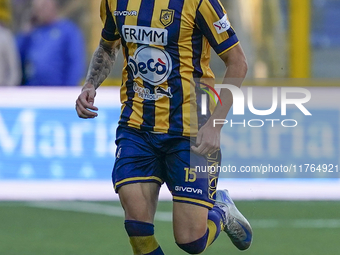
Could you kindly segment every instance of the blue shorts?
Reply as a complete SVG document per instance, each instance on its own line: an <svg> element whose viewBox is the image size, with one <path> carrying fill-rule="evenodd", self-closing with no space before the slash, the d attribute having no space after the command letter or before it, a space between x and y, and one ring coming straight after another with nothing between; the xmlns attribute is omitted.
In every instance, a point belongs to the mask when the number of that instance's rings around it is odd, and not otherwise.
<svg viewBox="0 0 340 255"><path fill-rule="evenodd" d="M112 175L113 184L116 192L124 185L135 183L152 182L162 185L165 181L173 197L173 201L193 204L205 207L209 209L213 207L215 200L215 196L218 178L218 172L212 173L208 171L195 172L197 165L203 170L202 166L213 166L220 165L221 155L219 151L208 157L195 154L189 150L194 141L193 138L183 136L168 134L158 134L127 127L118 126L116 142L117 146L115 163Z"/></svg>

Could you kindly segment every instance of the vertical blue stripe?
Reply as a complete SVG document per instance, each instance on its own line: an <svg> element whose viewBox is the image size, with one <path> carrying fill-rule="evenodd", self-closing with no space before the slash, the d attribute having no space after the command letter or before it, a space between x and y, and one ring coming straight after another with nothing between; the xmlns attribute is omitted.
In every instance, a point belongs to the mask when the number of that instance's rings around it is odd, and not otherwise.
<svg viewBox="0 0 340 255"><path fill-rule="evenodd" d="M133 81L134 77L129 67L127 66L126 65L126 70L128 74L128 79L126 83L127 90L126 94L128 98L127 102L125 103L125 107L121 115L121 119L118 124L126 125L129 120L131 115L133 111L132 110L133 98L135 94L133 88ZM117 10L123 11L127 9L128 4L128 0L118 0L117 3ZM125 23L125 16L118 16L120 17L116 17L117 24L120 34L122 34L122 30L121 32L122 27ZM128 50L126 43L123 38L121 40L123 48L125 52L126 60L128 62L129 51Z"/></svg>
<svg viewBox="0 0 340 255"><path fill-rule="evenodd" d="M156 0L142 0L141 3L140 10L138 16L137 25L140 26L151 27L153 12L155 1ZM147 127L148 129L152 127L151 131L152 131L154 126L155 126L155 101L151 100L144 100L143 103L143 120L142 127ZM144 81L143 84L144 87L149 89L151 93L154 93L154 89L155 87ZM141 47L140 43L138 46Z"/></svg>
<svg viewBox="0 0 340 255"><path fill-rule="evenodd" d="M112 14L109 7L108 0L106 0L106 11L107 19L106 17L105 27L108 31L109 32L113 32L113 34L116 28Z"/></svg>
<svg viewBox="0 0 340 255"><path fill-rule="evenodd" d="M231 26L230 30L229 28L227 32L229 36L229 38L235 35L236 34L233 28Z"/></svg>
<svg viewBox="0 0 340 255"><path fill-rule="evenodd" d="M125 18L127 18L123 15L119 15L117 16L116 17L116 23L119 33L122 34L122 26L123 26L125 22ZM129 0L117 0L117 5L116 10L121 11L125 11L127 8Z"/></svg>
<svg viewBox="0 0 340 255"><path fill-rule="evenodd" d="M192 42L193 56L192 63L194 68L193 77L196 78L201 78L203 74L203 72L201 66L201 61L203 45L203 36L199 29L196 27L195 26L192 37Z"/></svg>
<svg viewBox="0 0 340 255"><path fill-rule="evenodd" d="M155 0L142 0L138 16L137 24L138 26L142 26L151 27L151 25Z"/></svg>
<svg viewBox="0 0 340 255"><path fill-rule="evenodd" d="M225 14L223 9L219 2L216 0L209 0L210 3L213 7L215 11L219 17L221 19Z"/></svg>
<svg viewBox="0 0 340 255"><path fill-rule="evenodd" d="M174 96L174 97L170 99L170 104L169 133L174 130L177 132L183 133L183 115L182 111L183 99L182 80L180 74L180 57L178 44L181 27L181 19L184 2L183 0L170 0L168 9L175 10L174 18L174 22L169 26L167 28L169 32L169 37L173 42L177 42L177 44L171 43L174 46L165 46L165 50L169 52L172 59L173 65L173 69L171 74L168 80L168 84Z"/></svg>
<svg viewBox="0 0 340 255"><path fill-rule="evenodd" d="M102 31L102 37L107 40L112 41L119 38L120 37L115 36L116 29L116 25L113 18L112 14L109 7L108 0L106 0L106 19L105 23L104 28Z"/></svg>
<svg viewBox="0 0 340 255"><path fill-rule="evenodd" d="M199 11L197 11L196 18L196 24L198 24L199 28L204 35L208 40L210 45L214 48L214 47L218 46L218 44L206 21L203 16Z"/></svg>
<svg viewBox="0 0 340 255"><path fill-rule="evenodd" d="M197 111L198 128L200 129L207 121L210 116L210 111L207 112L207 116L202 116L201 112L202 106L202 94L206 94L205 93L204 91L200 89L201 86L202 85L196 82L200 82L200 79L203 75L203 71L201 67L201 61L203 45L203 36L201 32L198 28L195 28L193 32L192 39L193 59L192 61L194 69L193 75L195 82L196 87L195 90L196 95ZM208 94L207 101L207 109L209 109L210 100L210 96Z"/></svg>

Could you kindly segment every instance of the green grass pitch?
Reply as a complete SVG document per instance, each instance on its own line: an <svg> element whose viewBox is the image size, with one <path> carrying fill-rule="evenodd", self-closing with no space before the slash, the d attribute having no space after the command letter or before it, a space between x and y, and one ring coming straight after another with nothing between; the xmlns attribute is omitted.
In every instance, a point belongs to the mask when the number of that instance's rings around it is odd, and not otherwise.
<svg viewBox="0 0 340 255"><path fill-rule="evenodd" d="M34 207L26 202L0 202L0 255L7 255L128 255L132 254L124 228L122 217L112 216L97 213L70 211ZM331 255L339 253L340 222L340 202L300 202L278 201L235 201L238 207L250 221L253 226L254 237L253 244L247 252L239 252L231 243L226 234L222 233L218 239L204 254L209 255L229 254L268 255ZM172 233L172 223L168 221L156 221L156 236L166 255L177 255L185 254L175 245ZM158 210L164 212L171 212L171 202L160 202ZM95 205L114 206L119 207L119 202L94 202Z"/></svg>

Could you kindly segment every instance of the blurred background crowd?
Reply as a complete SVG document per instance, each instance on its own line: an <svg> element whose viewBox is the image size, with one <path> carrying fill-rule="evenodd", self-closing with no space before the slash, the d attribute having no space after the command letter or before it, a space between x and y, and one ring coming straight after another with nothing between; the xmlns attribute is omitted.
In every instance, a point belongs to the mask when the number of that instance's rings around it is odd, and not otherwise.
<svg viewBox="0 0 340 255"><path fill-rule="evenodd" d="M73 86L80 85L86 74L86 70L92 54L98 44L102 25L99 16L99 10L100 0L0 0L0 85L7 86L21 85L34 86ZM248 78L340 78L340 5L340 0L221 0L228 12L229 18L236 30L247 55L250 68ZM123 62L121 53L119 59L111 75L105 84L114 85L119 85ZM217 77L222 77L224 69L214 52L211 66Z"/></svg>

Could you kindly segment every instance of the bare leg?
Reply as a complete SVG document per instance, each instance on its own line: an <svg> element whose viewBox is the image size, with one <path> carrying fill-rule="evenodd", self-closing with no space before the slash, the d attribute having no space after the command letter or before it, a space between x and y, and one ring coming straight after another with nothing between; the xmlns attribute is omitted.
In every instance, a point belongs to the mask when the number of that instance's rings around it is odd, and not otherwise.
<svg viewBox="0 0 340 255"><path fill-rule="evenodd" d="M118 194L119 192L120 201L125 212L125 220L133 220L151 223L153 223L154 217L156 211L158 199L159 190L160 188L158 184L154 183L137 183L123 186L119 189Z"/></svg>
<svg viewBox="0 0 340 255"><path fill-rule="evenodd" d="M154 236L154 227L153 222L157 206L159 190L160 189L159 184L153 183L137 183L123 186L118 191L121 203L125 212L125 228L129 236L134 255L150 254L151 255L164 255L164 254Z"/></svg>
<svg viewBox="0 0 340 255"><path fill-rule="evenodd" d="M174 202L173 215L173 222L174 234L176 242L180 244L184 244L193 242L205 235L207 229L208 209L206 208L190 204Z"/></svg>

